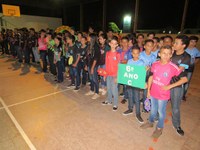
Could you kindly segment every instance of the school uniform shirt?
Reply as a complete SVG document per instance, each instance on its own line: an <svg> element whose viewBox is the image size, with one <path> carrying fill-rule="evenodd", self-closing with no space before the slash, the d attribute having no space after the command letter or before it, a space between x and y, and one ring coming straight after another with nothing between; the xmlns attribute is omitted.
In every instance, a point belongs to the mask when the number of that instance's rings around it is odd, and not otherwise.
<svg viewBox="0 0 200 150"><path fill-rule="evenodd" d="M90 68L95 60L96 61L96 65L94 66L98 66L99 64L100 56L101 52L100 54L100 48L97 43L95 43L91 53L87 54L87 63Z"/></svg>
<svg viewBox="0 0 200 150"><path fill-rule="evenodd" d="M185 70L181 72L180 77L182 77L187 76L188 68L190 64L191 58L191 57L185 50L183 54L179 55L176 54L176 50L173 54L171 61L179 67L180 66L185 66Z"/></svg>
<svg viewBox="0 0 200 150"><path fill-rule="evenodd" d="M143 66L145 66L145 64L143 60L141 59L139 59L136 61L132 59L129 59L127 63L129 65Z"/></svg>
<svg viewBox="0 0 200 150"><path fill-rule="evenodd" d="M111 76L115 77L117 76L118 68L118 64L120 61L120 54L117 52L108 51L106 54L106 59L105 63L106 67L105 68L107 75L107 76Z"/></svg>
<svg viewBox="0 0 200 150"><path fill-rule="evenodd" d="M105 45L101 47L100 45L100 54L101 52L100 56L99 65L105 65L106 52L110 50L110 46L107 44L105 44Z"/></svg>
<svg viewBox="0 0 200 150"><path fill-rule="evenodd" d="M61 59L59 55L59 53L62 53L62 46L55 46L54 49L54 59L57 61L61 61Z"/></svg>
<svg viewBox="0 0 200 150"><path fill-rule="evenodd" d="M151 68L151 71L153 75L153 79L152 84L150 90L150 95L155 98L161 100L169 100L170 98L170 90L163 90L162 87L170 84L170 82L173 76L177 76L179 75L181 71L174 63L170 62L166 64L162 65L160 61L154 62Z"/></svg>
<svg viewBox="0 0 200 150"><path fill-rule="evenodd" d="M191 60L190 65L188 71L189 72L193 72L194 70L195 63L195 59L200 58L200 51L195 47L192 49L187 48L185 51L191 56Z"/></svg>
<svg viewBox="0 0 200 150"><path fill-rule="evenodd" d="M156 60L156 58L154 54L152 53L149 54L151 55L147 55L145 51L142 51L140 54L139 58L143 60L145 64L145 66L151 66Z"/></svg>
<svg viewBox="0 0 200 150"><path fill-rule="evenodd" d="M120 55L120 62L122 62L122 61L131 59L132 57L130 54L130 49L124 50L121 48L120 47L117 51Z"/></svg>
<svg viewBox="0 0 200 150"><path fill-rule="evenodd" d="M79 49L80 57L80 62L85 62L87 49L87 45L83 48L80 47Z"/></svg>
<svg viewBox="0 0 200 150"><path fill-rule="evenodd" d="M158 48L157 50L153 52L154 51L151 52L157 59L158 53L160 50Z"/></svg>
<svg viewBox="0 0 200 150"><path fill-rule="evenodd" d="M47 50L47 42L45 37L43 40L40 38L38 40L38 50L42 50L43 51Z"/></svg>
<svg viewBox="0 0 200 150"><path fill-rule="evenodd" d="M80 56L80 53L77 46L75 44L72 46L68 47L68 52L70 57L71 55L73 57L73 61L72 63L73 65L76 61L78 57L79 54Z"/></svg>

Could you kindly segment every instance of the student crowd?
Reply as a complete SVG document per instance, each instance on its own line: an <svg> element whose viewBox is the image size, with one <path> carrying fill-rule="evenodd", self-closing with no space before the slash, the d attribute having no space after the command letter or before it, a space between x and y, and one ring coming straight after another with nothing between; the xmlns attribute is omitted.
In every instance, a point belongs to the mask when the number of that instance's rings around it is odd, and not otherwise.
<svg viewBox="0 0 200 150"><path fill-rule="evenodd" d="M103 95L107 94L107 98L101 105L113 105L113 111L118 110L118 96L124 97L120 103L124 104L128 101L128 108L122 115L129 115L133 113L133 107L135 106L137 120L142 123L141 128L144 129L153 127L154 122L158 121L156 128L151 137L157 138L161 135L164 127L164 120L166 116L166 105L170 100L172 109L172 122L174 127L179 135L183 136L185 131L181 128L180 105L182 100L186 101L186 96L189 84L196 64L200 56L200 52L196 47L198 37L194 36L179 35L174 39L169 35L158 38L154 33L148 33L146 40L143 34L138 34L132 33L122 37L115 36L111 29L106 33L100 30L97 35L90 26L88 33L76 32L73 29L69 31L64 31L61 33L56 33L52 30L48 29L46 31L42 29L38 34L33 28L27 29L26 28L10 30L2 30L0 36L0 43L2 51L2 55L5 54L11 55L20 63L25 63L30 64L31 61L40 64L40 58L42 67L41 72L48 72L55 77L55 82L62 83L67 72L71 82L68 88L73 88L74 91L78 91L88 83L90 83L90 91L84 94L94 99L96 99ZM117 84L118 63L140 66L145 66L146 70L146 89L141 89L125 85ZM141 116L140 103L145 101L147 98L151 99L151 109L148 121L145 123ZM119 87L123 86L123 92L119 94ZM142 112L148 112L143 108Z"/></svg>

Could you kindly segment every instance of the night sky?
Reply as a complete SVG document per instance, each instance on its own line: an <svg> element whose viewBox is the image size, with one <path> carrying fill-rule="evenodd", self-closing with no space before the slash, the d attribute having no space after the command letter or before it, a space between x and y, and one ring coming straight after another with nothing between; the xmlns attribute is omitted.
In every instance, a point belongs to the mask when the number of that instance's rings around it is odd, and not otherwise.
<svg viewBox="0 0 200 150"><path fill-rule="evenodd" d="M145 29L157 29L164 30L168 29L176 31L176 32L180 30L181 23L184 6L184 0L164 0L166 1L158 0L140 0L139 12L138 19L138 30ZM133 15L135 8L135 0L107 0L107 24L112 21L116 23L121 30L123 27L123 18L125 14ZM102 28L102 0L98 1L84 4L83 6L84 10L84 30L85 32L90 24L94 25L98 31ZM59 7L58 1L56 5L52 4L54 6L52 9L47 8L45 9L37 8L29 6L21 6L21 13L24 14L36 15L58 17L63 17L63 9L61 4ZM188 12L187 13L185 28L200 28L200 10L199 12L200 4L200 0L189 0ZM79 17L80 13L79 9L79 5L72 5L74 6L66 7L65 11L67 18L63 22L70 26L74 26L76 30L79 30L79 22L80 24ZM54 1L50 0L51 4Z"/></svg>

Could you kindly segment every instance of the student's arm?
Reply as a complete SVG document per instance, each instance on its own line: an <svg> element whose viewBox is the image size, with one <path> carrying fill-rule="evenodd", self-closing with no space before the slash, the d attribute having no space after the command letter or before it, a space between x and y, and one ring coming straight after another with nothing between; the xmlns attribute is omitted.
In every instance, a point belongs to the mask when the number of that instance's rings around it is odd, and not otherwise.
<svg viewBox="0 0 200 150"><path fill-rule="evenodd" d="M127 64L127 61L129 60L122 60L121 63L123 64Z"/></svg>
<svg viewBox="0 0 200 150"><path fill-rule="evenodd" d="M151 75L148 80L147 89L147 98L150 98L150 89L152 84L153 78L153 76Z"/></svg>
<svg viewBox="0 0 200 150"><path fill-rule="evenodd" d="M91 68L91 74L95 73L94 72L94 68L96 64L96 62L98 61L94 60Z"/></svg>
<svg viewBox="0 0 200 150"><path fill-rule="evenodd" d="M169 90L173 88L181 85L187 82L188 82L188 81L187 77L181 77L180 80L172 84L165 86L163 86L163 90Z"/></svg>
<svg viewBox="0 0 200 150"><path fill-rule="evenodd" d="M80 55L79 53L76 61L76 62L71 66L76 67L80 59Z"/></svg>

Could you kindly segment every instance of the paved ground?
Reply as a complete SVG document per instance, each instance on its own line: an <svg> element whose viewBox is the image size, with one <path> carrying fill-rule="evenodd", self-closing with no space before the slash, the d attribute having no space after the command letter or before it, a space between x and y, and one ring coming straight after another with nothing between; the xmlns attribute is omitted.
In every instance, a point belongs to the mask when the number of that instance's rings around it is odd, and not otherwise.
<svg viewBox="0 0 200 150"><path fill-rule="evenodd" d="M0 132L0 150L24 150L28 149L49 150L125 150L186 150L199 150L200 144L200 94L199 81L200 63L196 68L189 91L187 102L183 102L181 106L182 118L182 127L186 133L184 137L178 136L172 127L171 118L171 112L170 103L168 104L167 113L167 117L165 121L165 128L162 136L157 140L152 139L151 136L153 129L142 130L139 128L140 124L135 120L135 115L123 116L122 113L127 109L127 104L120 104L118 112L113 112L111 106L102 106L101 103L106 97L102 97L94 101L89 97L83 95L87 91L89 87L83 88L78 92L65 88L68 82L61 84L56 84L52 81L52 77L47 74L36 74L37 66L33 66L21 65L9 58L0 58ZM146 120L149 114L142 113L142 117Z"/></svg>

